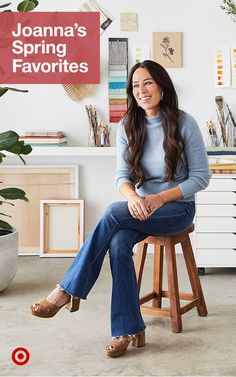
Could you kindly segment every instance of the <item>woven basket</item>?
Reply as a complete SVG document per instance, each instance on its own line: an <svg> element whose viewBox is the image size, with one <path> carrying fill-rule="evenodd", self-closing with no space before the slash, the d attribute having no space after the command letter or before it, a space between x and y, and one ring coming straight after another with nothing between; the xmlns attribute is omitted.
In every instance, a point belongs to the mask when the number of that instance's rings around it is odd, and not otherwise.
<svg viewBox="0 0 236 377"><path fill-rule="evenodd" d="M63 84L63 86L68 95L73 101L78 102L87 97L91 95L95 88L95 85L93 84Z"/></svg>

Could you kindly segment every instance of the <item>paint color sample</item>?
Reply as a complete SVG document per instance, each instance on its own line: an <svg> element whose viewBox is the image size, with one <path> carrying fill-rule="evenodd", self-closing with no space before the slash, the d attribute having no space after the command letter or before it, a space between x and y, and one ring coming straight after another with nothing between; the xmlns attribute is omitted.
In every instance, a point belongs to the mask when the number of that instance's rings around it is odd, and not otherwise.
<svg viewBox="0 0 236 377"><path fill-rule="evenodd" d="M231 83L233 88L236 88L236 46L231 46L231 73L232 71Z"/></svg>
<svg viewBox="0 0 236 377"><path fill-rule="evenodd" d="M218 87L230 87L231 83L230 82L231 74L230 76L231 71L230 62L230 50L228 45L224 45L226 46L220 46L216 47L215 54L215 63L214 61L215 69L215 86Z"/></svg>

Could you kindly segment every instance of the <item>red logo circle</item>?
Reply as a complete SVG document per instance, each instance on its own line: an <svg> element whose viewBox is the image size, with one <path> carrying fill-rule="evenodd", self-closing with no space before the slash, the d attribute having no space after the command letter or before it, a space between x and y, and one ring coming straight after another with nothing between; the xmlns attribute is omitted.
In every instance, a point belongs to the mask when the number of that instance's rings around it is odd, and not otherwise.
<svg viewBox="0 0 236 377"><path fill-rule="evenodd" d="M27 349L22 347L19 347L15 349L14 350L12 353L12 360L15 364L19 365L23 365L27 364L30 358L30 354L28 350Z"/></svg>

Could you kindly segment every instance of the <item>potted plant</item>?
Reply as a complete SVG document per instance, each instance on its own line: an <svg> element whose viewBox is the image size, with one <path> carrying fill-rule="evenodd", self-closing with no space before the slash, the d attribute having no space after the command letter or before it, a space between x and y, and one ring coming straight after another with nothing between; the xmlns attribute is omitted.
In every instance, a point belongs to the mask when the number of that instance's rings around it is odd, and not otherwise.
<svg viewBox="0 0 236 377"><path fill-rule="evenodd" d="M0 292L6 288L13 279L16 273L17 267L18 245L18 231L9 224L5 219L7 217L12 217L1 211L0 214ZM19 156L25 165L25 161L21 155L28 155L32 150L31 145L25 145L23 141L19 141L19 135L13 131L7 131L0 134L0 164L6 156L5 151ZM28 200L24 191L17 188L10 187L0 189L0 205L4 204L14 206L13 202L11 201L19 199L28 202Z"/></svg>
<svg viewBox="0 0 236 377"><path fill-rule="evenodd" d="M0 211L0 292L7 288L7 287L13 279L16 273L17 268L18 246L18 231L11 226L5 219L10 216ZM32 150L31 145L25 145L23 141L19 141L19 135L15 132L10 130L2 133L0 133L0 165L6 156L4 152L6 152L18 155L25 165L25 162L21 155L28 155ZM6 204L9 205L14 205L11 201L19 199L28 202L28 200L24 191L20 189L11 187L9 188L4 188L0 189L0 205ZM38 4L38 0L24 0L18 4L17 11L22 12L29 12L36 8ZM8 87L0 87L0 98L9 91L22 92L28 92L28 90L24 90ZM12 3L0 4L1 11L6 12L11 12L9 7Z"/></svg>

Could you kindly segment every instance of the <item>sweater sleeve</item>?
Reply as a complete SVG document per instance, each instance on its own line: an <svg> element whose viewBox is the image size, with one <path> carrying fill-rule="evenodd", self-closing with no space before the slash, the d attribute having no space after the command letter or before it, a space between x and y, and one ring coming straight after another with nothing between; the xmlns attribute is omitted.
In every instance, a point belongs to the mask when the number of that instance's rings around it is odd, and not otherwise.
<svg viewBox="0 0 236 377"><path fill-rule="evenodd" d="M129 171L128 166L125 160L123 155L126 147L128 143L127 137L124 128L123 120L118 123L116 137L116 139L117 155L116 160L116 169L115 178L118 189L123 183L129 183L133 184L129 176Z"/></svg>
<svg viewBox="0 0 236 377"><path fill-rule="evenodd" d="M200 130L196 121L192 116L188 115L183 115L182 131L182 135L184 142L184 154L187 162L188 170L188 179L178 185L181 189L184 199L193 195L197 192L204 189L208 186L210 179L211 175L209 171L208 159L202 135Z"/></svg>

